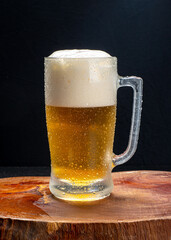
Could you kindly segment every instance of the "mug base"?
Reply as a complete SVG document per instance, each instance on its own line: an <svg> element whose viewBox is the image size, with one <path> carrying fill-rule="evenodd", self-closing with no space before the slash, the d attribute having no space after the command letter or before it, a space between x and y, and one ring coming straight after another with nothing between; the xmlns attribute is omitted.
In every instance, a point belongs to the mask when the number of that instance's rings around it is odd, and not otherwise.
<svg viewBox="0 0 171 240"><path fill-rule="evenodd" d="M51 176L49 187L52 194L57 198L69 201L93 201L102 199L108 196L109 196L112 191L113 187L113 184L111 176L103 179L98 179L88 184L85 183L77 185L69 183L62 179L59 179L53 176Z"/></svg>

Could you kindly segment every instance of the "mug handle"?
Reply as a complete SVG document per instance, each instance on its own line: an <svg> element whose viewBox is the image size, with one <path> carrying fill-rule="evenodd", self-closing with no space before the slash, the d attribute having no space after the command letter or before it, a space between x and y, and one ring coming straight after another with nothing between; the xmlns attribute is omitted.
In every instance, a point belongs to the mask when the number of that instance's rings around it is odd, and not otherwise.
<svg viewBox="0 0 171 240"><path fill-rule="evenodd" d="M142 108L142 104L143 84L143 80L139 77L132 76L130 77L119 77L118 82L118 88L123 87L132 87L134 94L133 104L132 119L130 132L128 145L126 151L119 155L114 155L112 160L113 166L114 167L118 165L120 165L128 161L134 154L136 150L138 141L140 126L141 114Z"/></svg>

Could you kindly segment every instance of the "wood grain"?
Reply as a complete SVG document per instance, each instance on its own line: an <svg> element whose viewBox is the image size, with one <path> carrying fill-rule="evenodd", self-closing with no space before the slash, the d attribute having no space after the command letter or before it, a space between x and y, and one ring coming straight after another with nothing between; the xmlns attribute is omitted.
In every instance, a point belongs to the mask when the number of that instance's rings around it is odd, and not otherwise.
<svg viewBox="0 0 171 240"><path fill-rule="evenodd" d="M8 178L0 179L0 240L45 240L43 239L52 240L104 240L137 240L171 240L171 173L158 171L134 171L130 172L112 173L114 188L112 193L108 198L101 200L87 203L71 202L64 201L54 198L51 194L48 187L49 181L49 177L28 177Z"/></svg>

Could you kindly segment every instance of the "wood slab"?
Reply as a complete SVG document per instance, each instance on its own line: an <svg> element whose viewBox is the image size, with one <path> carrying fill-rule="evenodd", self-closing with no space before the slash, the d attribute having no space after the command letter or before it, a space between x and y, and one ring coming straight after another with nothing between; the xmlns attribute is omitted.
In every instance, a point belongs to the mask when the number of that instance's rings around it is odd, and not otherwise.
<svg viewBox="0 0 171 240"><path fill-rule="evenodd" d="M79 240L118 240L171 240L171 173L158 171L132 171L130 172L120 172L112 174L114 184L114 188L112 194L108 198L97 201L84 203L63 201L53 197L49 190L49 177L20 177L0 179L0 240Z"/></svg>

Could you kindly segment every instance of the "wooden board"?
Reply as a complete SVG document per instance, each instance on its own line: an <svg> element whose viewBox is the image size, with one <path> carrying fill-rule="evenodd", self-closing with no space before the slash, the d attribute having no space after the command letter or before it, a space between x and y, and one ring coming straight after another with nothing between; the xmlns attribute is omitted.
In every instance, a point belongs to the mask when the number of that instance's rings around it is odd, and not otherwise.
<svg viewBox="0 0 171 240"><path fill-rule="evenodd" d="M171 240L171 173L158 171L134 171L130 172L112 173L114 188L112 193L108 198L97 201L84 203L72 202L68 202L56 199L51 194L48 187L49 181L49 177L26 177L8 178L0 179L0 240L54 240L92 240L96 239L113 240L149 240Z"/></svg>

